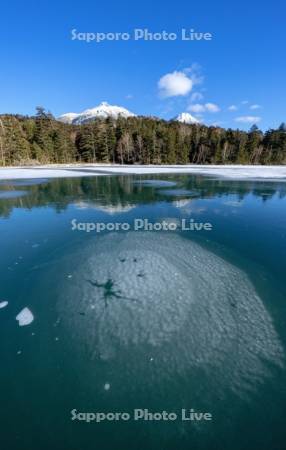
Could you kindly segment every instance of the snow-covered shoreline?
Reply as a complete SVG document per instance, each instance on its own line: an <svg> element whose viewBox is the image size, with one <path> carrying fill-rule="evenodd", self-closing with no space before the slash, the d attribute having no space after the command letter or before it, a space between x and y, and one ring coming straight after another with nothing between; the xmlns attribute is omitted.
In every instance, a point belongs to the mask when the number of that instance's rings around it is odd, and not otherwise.
<svg viewBox="0 0 286 450"><path fill-rule="evenodd" d="M98 176L118 174L132 174L136 175L145 174L200 174L210 176L232 179L248 179L277 180L286 181L286 166L277 166L223 165L168 165L164 166L148 165L119 165L97 164L69 164L67 165L52 165L34 166L14 167L0 168L0 180L30 179L47 178L81 177L86 176Z"/></svg>

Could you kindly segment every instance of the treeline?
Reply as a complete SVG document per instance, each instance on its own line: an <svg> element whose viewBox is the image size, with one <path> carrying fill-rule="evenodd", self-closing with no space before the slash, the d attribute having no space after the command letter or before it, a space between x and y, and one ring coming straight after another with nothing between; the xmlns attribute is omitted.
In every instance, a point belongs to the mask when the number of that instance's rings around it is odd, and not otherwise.
<svg viewBox="0 0 286 450"><path fill-rule="evenodd" d="M31 117L15 115L0 115L0 166L28 164L67 163L79 162L94 163L141 164L228 164L232 163L245 164L286 164L286 127L284 123L277 129L270 129L264 133L255 125L248 132L217 127L207 127L203 125L188 125L173 121L169 122L153 118L143 117L120 118L116 120L110 118L103 120L99 119L82 125L72 125L59 122L49 113L39 107L35 116Z"/></svg>

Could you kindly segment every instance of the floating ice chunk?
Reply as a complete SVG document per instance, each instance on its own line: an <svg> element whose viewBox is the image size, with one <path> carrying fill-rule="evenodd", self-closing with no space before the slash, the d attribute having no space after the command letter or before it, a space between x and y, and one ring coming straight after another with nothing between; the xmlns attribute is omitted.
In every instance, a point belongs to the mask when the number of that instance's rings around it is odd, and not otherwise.
<svg viewBox="0 0 286 450"><path fill-rule="evenodd" d="M25 307L16 317L16 319L19 323L19 326L24 326L28 325L32 323L34 319L34 317L32 313L29 308Z"/></svg>
<svg viewBox="0 0 286 450"><path fill-rule="evenodd" d="M104 386L104 390L108 391L110 388L110 383L105 383Z"/></svg>
<svg viewBox="0 0 286 450"><path fill-rule="evenodd" d="M177 183L175 182L163 180L158 180L154 179L156 180L148 180L134 181L134 183L132 184L139 185L146 187L153 187L158 188L171 187L169 188L176 186Z"/></svg>
<svg viewBox="0 0 286 450"><path fill-rule="evenodd" d="M0 309L1 309L7 306L8 305L8 301L3 301L1 302L0 303Z"/></svg>

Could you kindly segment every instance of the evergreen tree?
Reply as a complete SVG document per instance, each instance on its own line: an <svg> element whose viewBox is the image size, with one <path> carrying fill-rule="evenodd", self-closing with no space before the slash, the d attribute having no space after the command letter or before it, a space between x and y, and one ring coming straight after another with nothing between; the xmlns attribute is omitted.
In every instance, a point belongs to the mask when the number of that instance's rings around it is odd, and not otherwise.
<svg viewBox="0 0 286 450"><path fill-rule="evenodd" d="M271 129L263 133L256 125L251 128L248 133L240 130L225 129L218 127L208 127L198 124L189 125L173 121L169 122L148 117L141 117L97 119L91 122L80 125L65 124L55 120L51 114L42 107L38 107L35 117L28 117L17 115L0 115L0 165L24 164L33 162L46 163L65 163L78 161L90 163L97 162L127 164L186 164L190 163L211 164L215 163L222 164L238 163L243 164L286 164L286 126L283 122L277 129Z"/></svg>

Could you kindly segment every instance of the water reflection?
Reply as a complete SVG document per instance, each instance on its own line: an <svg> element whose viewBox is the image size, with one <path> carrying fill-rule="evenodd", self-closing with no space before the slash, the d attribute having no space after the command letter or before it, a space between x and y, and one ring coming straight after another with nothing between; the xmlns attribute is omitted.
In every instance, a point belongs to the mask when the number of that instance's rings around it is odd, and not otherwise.
<svg viewBox="0 0 286 450"><path fill-rule="evenodd" d="M158 202L188 202L192 197L204 199L218 197L236 195L236 199L231 198L229 206L237 207L240 201L250 194L267 202L277 194L278 198L284 198L286 194L286 184L282 182L253 181L240 181L216 179L195 175L184 175L154 176L151 181L148 176L123 176L108 176L76 178L66 178L50 180L27 180L5 181L0 183L0 216L8 218L14 208L20 208L31 209L35 207L42 207L48 204L58 212L64 211L69 204L76 204L80 208L97 207L106 208L114 213L128 211L138 204L150 204Z"/></svg>

